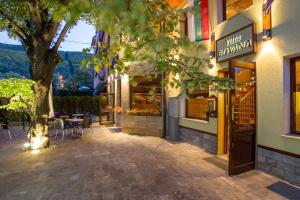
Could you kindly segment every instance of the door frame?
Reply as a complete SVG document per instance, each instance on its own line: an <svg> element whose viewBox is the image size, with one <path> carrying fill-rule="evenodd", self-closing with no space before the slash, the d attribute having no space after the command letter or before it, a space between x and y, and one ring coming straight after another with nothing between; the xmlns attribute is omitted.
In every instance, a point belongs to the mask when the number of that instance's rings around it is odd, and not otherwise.
<svg viewBox="0 0 300 200"><path fill-rule="evenodd" d="M232 106L234 106L232 101L232 97L235 93L235 89L229 92L229 107L230 113L228 118L229 122L228 124L229 128L229 137L228 158L228 174L231 175L236 175L240 173L236 173L231 169L233 169L232 158L231 152L233 148L232 145L233 130L232 121L233 123L232 116ZM256 70L256 63L254 62L248 62L237 60L230 60L229 63L229 77L231 78L235 78L234 73L235 75L235 67L238 67L247 69L251 69L255 70L255 77L257 81ZM255 169L256 165L257 153L256 155L257 143L257 82L256 80L255 91L255 113L256 117L255 122L255 136L254 143L255 141L254 148L254 162L253 166L249 167L250 168L245 167L246 171L251 171L249 170Z"/></svg>
<svg viewBox="0 0 300 200"><path fill-rule="evenodd" d="M229 140L229 129L229 118L228 120L229 115L228 111L229 103L227 99L229 95L229 92L225 92L223 93L219 93L218 96L218 145L217 154L219 155L228 154L229 148L228 144ZM218 70L218 77L223 78L229 77L229 68L223 68L225 69ZM227 149L227 154L225 150L225 149ZM225 139L227 136L227 140ZM226 108L227 106L227 110Z"/></svg>

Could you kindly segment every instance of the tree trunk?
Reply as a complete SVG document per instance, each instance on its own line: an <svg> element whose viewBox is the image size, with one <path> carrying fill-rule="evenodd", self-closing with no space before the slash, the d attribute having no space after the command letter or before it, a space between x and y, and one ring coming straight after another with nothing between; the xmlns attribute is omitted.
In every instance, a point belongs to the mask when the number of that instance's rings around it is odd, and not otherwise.
<svg viewBox="0 0 300 200"><path fill-rule="evenodd" d="M49 92L51 84L54 71L56 65L62 61L58 53L50 50L44 50L44 52L42 47L35 49L34 54L30 54L31 68L31 79L35 81L33 87L34 95L32 108L31 113L31 126L28 132L28 136L31 148L31 149L35 149L46 148L50 145L49 136L49 126L48 122L49 116Z"/></svg>
<svg viewBox="0 0 300 200"><path fill-rule="evenodd" d="M34 96L32 108L32 122L31 127L28 134L30 144L32 149L46 148L50 145L48 128L49 129L48 121L49 115L49 93L50 85L45 85L39 81L33 85Z"/></svg>

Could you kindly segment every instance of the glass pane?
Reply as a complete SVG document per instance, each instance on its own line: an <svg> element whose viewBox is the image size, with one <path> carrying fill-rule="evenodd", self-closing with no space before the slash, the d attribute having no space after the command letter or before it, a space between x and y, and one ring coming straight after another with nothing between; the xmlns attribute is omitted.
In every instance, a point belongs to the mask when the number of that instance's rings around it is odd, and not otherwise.
<svg viewBox="0 0 300 200"><path fill-rule="evenodd" d="M228 19L233 16L245 9L252 5L253 4L253 0L226 0L226 18Z"/></svg>
<svg viewBox="0 0 300 200"><path fill-rule="evenodd" d="M187 101L187 117L190 118L205 120L208 120L209 104L209 98L208 100L209 95L209 91L208 87L205 87L201 88L192 88L188 90L188 94L189 98Z"/></svg>
<svg viewBox="0 0 300 200"><path fill-rule="evenodd" d="M161 78L160 76L156 77L152 76L143 76L145 77L137 76L139 77L134 77L134 79L137 84L137 85L131 88L131 107L132 111L136 112L136 114L147 115L161 115L162 106L161 103Z"/></svg>
<svg viewBox="0 0 300 200"><path fill-rule="evenodd" d="M255 70L251 69L241 68L236 67L235 70L235 80L239 87L236 90L235 95L233 100L234 102L234 115L233 120L234 118L234 124L238 127L254 127L256 122L256 89Z"/></svg>
<svg viewBox="0 0 300 200"><path fill-rule="evenodd" d="M296 124L296 131L299 132L300 132L300 59L298 60L296 60L295 67L295 99L295 107L296 118L295 116Z"/></svg>

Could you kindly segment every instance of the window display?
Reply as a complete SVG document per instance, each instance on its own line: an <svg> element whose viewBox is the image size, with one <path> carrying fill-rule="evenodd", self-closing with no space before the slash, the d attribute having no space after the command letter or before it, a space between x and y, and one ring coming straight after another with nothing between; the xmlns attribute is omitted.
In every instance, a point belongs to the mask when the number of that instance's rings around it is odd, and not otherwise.
<svg viewBox="0 0 300 200"><path fill-rule="evenodd" d="M190 118L204 120L208 120L209 108L209 92L208 88L193 88L188 90L188 97L189 97L187 101L187 117Z"/></svg>
<svg viewBox="0 0 300 200"><path fill-rule="evenodd" d="M291 128L292 133L295 133L300 134L300 58L296 58L298 59L293 59L291 62L291 107L292 108L291 113Z"/></svg>
<svg viewBox="0 0 300 200"><path fill-rule="evenodd" d="M137 76L133 78L136 83L136 86L131 86L131 98L130 96L131 104L131 110L127 113L134 115L153 115L160 116L162 111L161 104L161 78L160 76L156 77L152 76Z"/></svg>

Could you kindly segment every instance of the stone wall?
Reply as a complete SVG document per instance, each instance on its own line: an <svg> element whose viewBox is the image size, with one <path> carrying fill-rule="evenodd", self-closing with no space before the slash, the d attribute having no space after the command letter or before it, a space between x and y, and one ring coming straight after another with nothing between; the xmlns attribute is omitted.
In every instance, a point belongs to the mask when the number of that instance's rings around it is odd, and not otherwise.
<svg viewBox="0 0 300 200"><path fill-rule="evenodd" d="M162 137L163 135L163 121L162 117L156 116L134 116L126 114L124 114L122 120L122 131L125 133L137 135L148 136L153 136Z"/></svg>
<svg viewBox="0 0 300 200"><path fill-rule="evenodd" d="M181 139L186 142L198 147L199 147L210 153L216 154L217 152L217 135L212 134L203 132L196 130L191 129L182 127L180 127Z"/></svg>
<svg viewBox="0 0 300 200"><path fill-rule="evenodd" d="M295 157L290 156L262 148L258 147L258 151L257 153L258 155L257 168L262 170L270 174L290 182L294 184L300 185L300 159Z"/></svg>

